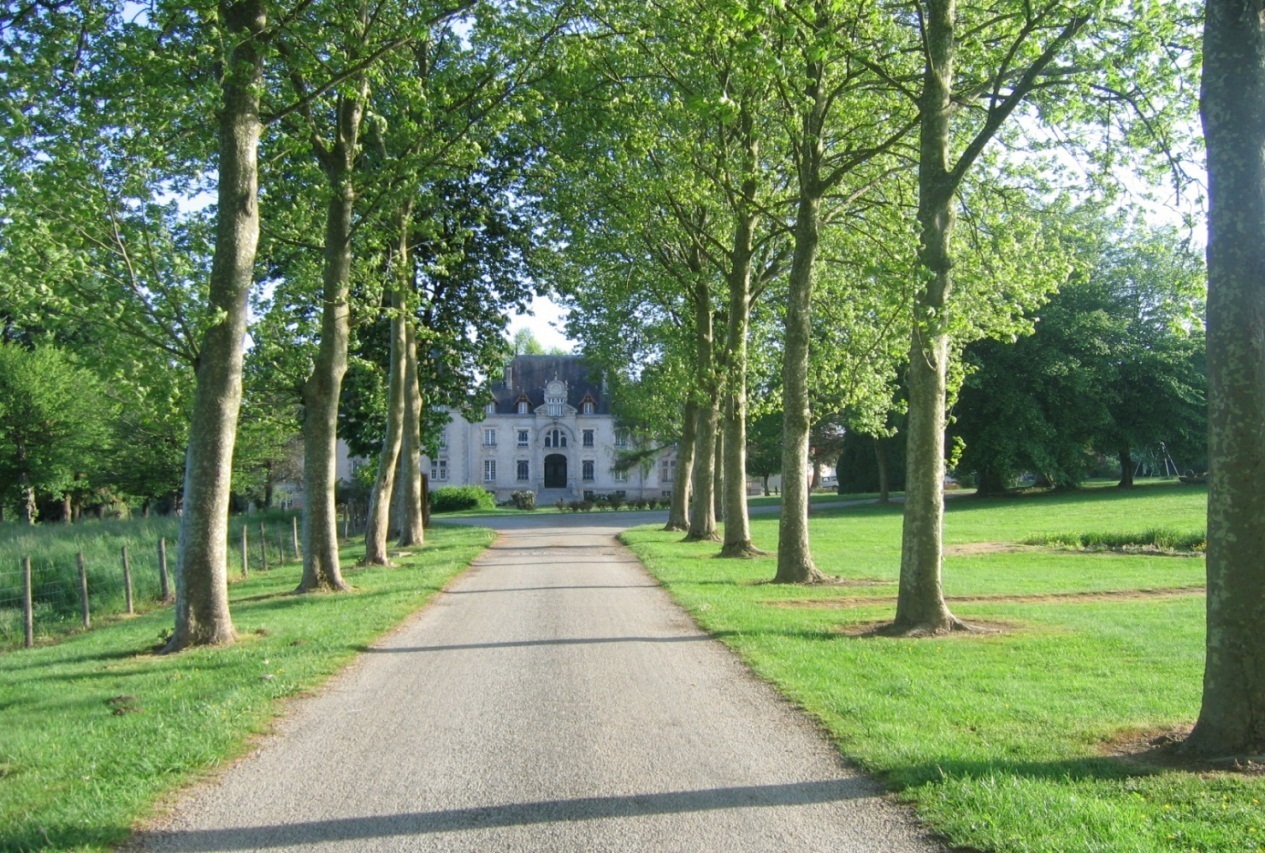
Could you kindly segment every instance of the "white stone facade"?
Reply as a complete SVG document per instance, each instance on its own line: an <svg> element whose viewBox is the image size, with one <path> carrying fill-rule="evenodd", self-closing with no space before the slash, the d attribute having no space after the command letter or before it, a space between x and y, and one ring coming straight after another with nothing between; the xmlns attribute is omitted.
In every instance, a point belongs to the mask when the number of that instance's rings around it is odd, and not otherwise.
<svg viewBox="0 0 1265 853"><path fill-rule="evenodd" d="M488 403L482 420L472 423L454 412L436 457L423 459L423 470L429 472L431 490L446 485L476 485L495 493L497 501L507 501L515 491L534 491L538 505L619 493L628 499L670 497L675 475L675 450L669 449L657 454L652 462L618 473L613 467L620 452L629 448L631 438L617 428L601 385L589 381L584 363L576 356L518 356L509 364L505 378L493 388L494 400Z"/></svg>

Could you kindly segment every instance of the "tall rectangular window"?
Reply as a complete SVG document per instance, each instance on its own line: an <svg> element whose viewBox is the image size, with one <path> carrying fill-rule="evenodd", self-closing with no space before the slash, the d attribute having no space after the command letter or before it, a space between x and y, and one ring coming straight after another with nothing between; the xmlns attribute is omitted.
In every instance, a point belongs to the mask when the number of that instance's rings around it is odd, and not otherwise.
<svg viewBox="0 0 1265 853"><path fill-rule="evenodd" d="M674 476L676 463L675 459L664 458L661 463L661 482L667 483L674 481Z"/></svg>
<svg viewBox="0 0 1265 853"><path fill-rule="evenodd" d="M613 471L613 481L623 483L628 481L628 472L625 470L617 470Z"/></svg>
<svg viewBox="0 0 1265 853"><path fill-rule="evenodd" d="M623 448L628 446L628 435L626 430L617 430L615 434L614 445L619 448Z"/></svg>
<svg viewBox="0 0 1265 853"><path fill-rule="evenodd" d="M595 431L592 429L586 429L582 431L582 443L583 447L591 448L595 446Z"/></svg>
<svg viewBox="0 0 1265 853"><path fill-rule="evenodd" d="M582 462L582 480L587 481L595 481L595 463L591 460L586 460Z"/></svg>
<svg viewBox="0 0 1265 853"><path fill-rule="evenodd" d="M496 447L496 429L484 429L484 435L483 446L488 447Z"/></svg>
<svg viewBox="0 0 1265 853"><path fill-rule="evenodd" d="M445 458L431 461L431 481L448 481L448 462Z"/></svg>
<svg viewBox="0 0 1265 853"><path fill-rule="evenodd" d="M529 446L529 430L517 430L517 447L525 447Z"/></svg>
<svg viewBox="0 0 1265 853"><path fill-rule="evenodd" d="M483 478L485 482L496 482L496 460L489 460L491 459L483 461Z"/></svg>
<svg viewBox="0 0 1265 853"><path fill-rule="evenodd" d="M517 481L529 481L529 461L525 460L519 460L516 464L516 477Z"/></svg>

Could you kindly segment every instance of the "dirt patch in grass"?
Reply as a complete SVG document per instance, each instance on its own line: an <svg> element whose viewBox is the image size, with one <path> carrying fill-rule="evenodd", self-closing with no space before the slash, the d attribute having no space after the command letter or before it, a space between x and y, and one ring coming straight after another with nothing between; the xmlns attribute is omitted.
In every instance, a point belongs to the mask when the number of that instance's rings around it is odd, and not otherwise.
<svg viewBox="0 0 1265 853"><path fill-rule="evenodd" d="M1202 584L1192 586L1150 589L1077 592L1028 595L1012 595L946 596L946 602L967 604L976 603L1040 603L1113 601L1184 597L1204 594L1205 588ZM868 606L896 604L895 596L798 599L763 602L769 606L799 608L845 609Z"/></svg>
<svg viewBox="0 0 1265 853"><path fill-rule="evenodd" d="M945 545L943 551L945 556L979 556L996 554L1056 550L1048 547L1018 544L1013 542L971 542Z"/></svg>
<svg viewBox="0 0 1265 853"><path fill-rule="evenodd" d="M1100 545L1078 546L1063 544L1026 544L997 541L993 542L974 542L945 545L943 550L946 557L965 557L986 556L998 554L1034 552L1055 552L1089 554L1124 554L1153 556L1196 557L1204 556L1204 551L1199 550L1164 548L1146 544L1124 545Z"/></svg>
<svg viewBox="0 0 1265 853"><path fill-rule="evenodd" d="M927 638L963 638L984 635L999 635L1015 633L1026 627L1020 623L997 620L972 620L963 623L963 628L925 636ZM892 636L890 630L892 624L889 619L838 626L832 630L836 633L853 638L875 638Z"/></svg>
<svg viewBox="0 0 1265 853"><path fill-rule="evenodd" d="M891 587L896 586L898 582L868 578L849 578L825 576L821 580L800 586L809 586L813 588L828 587ZM780 586L770 579L757 579L753 580L738 581L740 586Z"/></svg>
<svg viewBox="0 0 1265 853"><path fill-rule="evenodd" d="M1100 751L1104 756L1115 758L1131 768L1143 771L1176 770L1194 773L1234 773L1265 778L1265 755L1232 757L1213 760L1193 757L1182 752L1182 747L1192 729L1192 725L1165 728L1123 732L1101 744Z"/></svg>

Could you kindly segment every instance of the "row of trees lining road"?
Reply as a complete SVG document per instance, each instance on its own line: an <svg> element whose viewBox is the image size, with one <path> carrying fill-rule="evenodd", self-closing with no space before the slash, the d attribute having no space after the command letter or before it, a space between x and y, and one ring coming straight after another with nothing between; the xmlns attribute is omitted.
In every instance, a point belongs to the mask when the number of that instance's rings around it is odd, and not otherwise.
<svg viewBox="0 0 1265 853"><path fill-rule="evenodd" d="M1198 49L1195 3L1005 2L806 0L778 5L690 0L489 3L392 0L357 5L239 0L194 5L46 2L0 11L0 68L13 107L2 116L0 281L12 327L35 348L55 342L107 377L126 375L142 400L184 369L197 378L189 402L176 630L168 649L233 640L223 545L245 378L259 377L260 398L302 409L305 437L305 589L343 587L333 535L332 453L344 375L357 361L383 403L360 408L357 423L381 423L375 517L400 479L413 514L426 406L496 359L504 307L524 304L530 272L553 276L577 308L570 330L594 353L616 341L607 365L639 365L612 382L630 389L645 437L682 443L672 521L697 539L718 538L717 508L725 518L724 556L751 554L744 492L750 388L760 388L758 412L781 410L784 492L776 580L813 582L806 516L811 428L827 418L880 437L907 402L906 494L900 587L892 633L918 635L965 628L946 608L940 585L946 410L966 372L959 357L969 343L1029 333L1034 309L1077 270L1051 217L1070 208L1059 192L1108 196L1114 174L1167 172L1181 185L1198 156L1189 133ZM1256 292L1261 213L1257 174L1265 85L1265 36L1251 3L1210 0L1207 7L1203 115L1211 158L1209 345L1211 434L1209 698L1190 747L1200 751L1264 749L1265 664L1242 631L1261 620L1258 511L1249 479L1261 460ZM1110 419L1121 454L1150 428ZM525 240L487 240L499 221ZM369 559L386 556L378 520ZM247 299L261 280L253 324ZM1093 296L1072 286L1061 299Z"/></svg>
<svg viewBox="0 0 1265 853"><path fill-rule="evenodd" d="M487 227L479 211L487 197L514 191L487 176L522 163L527 151L512 129L532 112L530 82L544 63L546 46L565 18L565 4L452 2L343 4L241 1L189 5L50 3L9 6L0 18L4 75L14 106L3 119L3 286L15 327L33 346L68 345L87 328L116 361L153 365L128 377L144 393L183 363L196 379L189 399L176 627L167 650L232 641L224 547L234 449L242 427L273 420L264 412L240 419L244 378L257 386L261 402L302 416L305 436L304 589L342 589L334 522L334 442L340 393L355 326L377 318L385 302L397 322L396 399L389 428L400 434L407 483L405 541L420 541L421 388L444 384L426 371L484 373L501 357L505 307L523 305L532 289L518 269L509 281L480 279L488 270L468 261ZM258 272L268 285L257 294L249 353L244 345ZM493 189L463 199L448 189L454 183ZM451 214L464 203L472 215Z"/></svg>
<svg viewBox="0 0 1265 853"><path fill-rule="evenodd" d="M944 605L940 582L945 411L964 373L955 358L971 341L1030 331L1030 314L1073 270L1062 246L1059 156L1043 154L1052 139L1085 146L1099 188L1110 186L1114 168L1179 167L1193 105L1194 8L1142 4L1125 20L1100 3L1017 4L1002 9L928 0L897 9L823 0L779 6L740 4L718 9L701 2L603 3L587 11L589 40L568 60L544 197L567 250L559 280L575 309L571 331L595 356L626 333L629 316L646 330L641 358L613 362L638 364L691 354L694 371L678 394L695 413L689 538L716 538L712 491L717 480L725 484L723 557L750 554L743 497L749 340L772 342L782 379L772 385L781 412L783 498L776 581L796 583L820 579L809 550L807 519L810 435L815 421L840 411L849 428L881 434L901 402L893 391L903 383L908 395L906 496L901 589L893 631L917 635L962 627ZM964 230L970 251L954 249L956 232Z"/></svg>
<svg viewBox="0 0 1265 853"><path fill-rule="evenodd" d="M886 149L873 138L827 130L827 108L838 107L859 77L862 92L902 95L915 110L917 145L902 145L900 111L871 100L864 114L884 119L893 161L878 174L898 180L912 171L919 231L915 263L894 243L869 254L895 258L908 289L892 298L909 306L911 332L907 368L909 438L901 583L894 632L915 635L963 627L946 608L940 588L945 409L955 382L954 354L974 338L1023 332L1024 313L1071 273L1070 265L1056 263L1027 275L1023 290L1006 294L973 292L953 236L963 210L973 215L972 197L1011 206L1016 193L1014 157L998 149L1020 146L1044 123L1051 139L1096 143L1098 162L1118 166L1121 146L1145 140L1180 175L1186 153L1180 130L1189 117L1198 47L1188 36L1195 6L1134 5L1123 20L1119 9L1095 3L1016 4L1013 8L924 0L871 18L845 3L816 2L757 9L736 5L715 16L700 4L648 4L654 14L691 25L681 37L671 26L646 27L641 6L626 18L604 5L592 24L605 43L641 62L638 73L612 71L606 60L596 63L589 91L622 109L653 103L656 118L688 103L714 127L786 131L784 135L761 136L758 159L749 134L745 167L716 154L701 172L736 177L785 197L764 218L783 224L793 260L793 288L784 303L785 500L779 552L779 580L811 580L815 572L798 532L807 453L801 438L808 428L806 381L816 254L821 241L822 158L846 152L881 162ZM704 250L725 245L687 226L712 220L707 196L635 195L653 182L680 187L670 158L694 147L701 133L683 133L667 120L642 129L637 141L615 133L587 143L636 175L630 192L602 196L617 209L591 218L562 206L578 269L571 294L575 308L596 305L607 284L638 288L639 297L620 291L620 304L655 306L643 314L657 331L646 337L652 357L687 350L654 341L665 327L697 339L696 378L685 391L687 410L700 407L693 484L704 496L712 481L708 471L715 321L732 307L710 295L724 272L706 268ZM1238 186L1261 187L1258 159L1246 151L1263 136L1243 115L1261 104L1263 48L1260 18L1251 4L1211 2L1208 38L1230 56L1207 61L1229 92L1234 61L1256 77L1223 105L1206 89L1204 121L1247 124L1251 141L1226 166L1243 169ZM1260 726L1251 724L1265 703L1262 661L1252 657L1254 677L1235 696L1236 733L1210 735L1211 699L1191 748L1257 749L1265 745ZM1003 219L969 222L972 246L1009 260L1012 271L1053 243L1036 230L1016 240ZM682 77L661 55L701 55L692 35L745 57L742 77L721 74L718 89ZM1265 586L1245 552L1236 552L1235 569L1221 568L1210 553L1210 573L1226 573L1213 584L1210 613L1229 609L1219 585L1242 591ZM1208 686L1231 691L1229 671L1216 676L1220 659L1245 663L1247 637L1216 632L1211 637ZM600 310L572 323L572 334L593 344L612 337L601 321L630 314ZM751 103L763 69L770 89L788 97L780 125ZM1259 396L1260 351L1240 346L1231 358ZM831 47L840 47L847 85L833 86L825 81ZM1247 281L1259 276L1260 259L1240 247L1235 274ZM1237 213L1238 235L1259 233L1260 206ZM1255 472L1263 449L1257 443L1235 460L1237 471ZM1235 605L1239 626L1261 616L1259 594L1252 605ZM831 198L858 203L883 194L863 182L861 198L839 190ZM770 151L791 155L772 175L762 170ZM767 48L768 43L808 45L805 54ZM627 243L629 234L655 234L652 246ZM1227 524L1234 498L1210 510ZM1259 416L1241 418L1259 443ZM908 199L909 185L886 193L888 200ZM717 195L729 201L745 198L731 186ZM668 293L670 282L684 285L685 299ZM872 43L866 25L887 29ZM694 513L706 512L710 502L696 497ZM785 250L769 245L768 258L784 257ZM1117 422L1121 449L1130 440ZM1214 416L1214 471L1219 428ZM858 108L839 110L855 120Z"/></svg>

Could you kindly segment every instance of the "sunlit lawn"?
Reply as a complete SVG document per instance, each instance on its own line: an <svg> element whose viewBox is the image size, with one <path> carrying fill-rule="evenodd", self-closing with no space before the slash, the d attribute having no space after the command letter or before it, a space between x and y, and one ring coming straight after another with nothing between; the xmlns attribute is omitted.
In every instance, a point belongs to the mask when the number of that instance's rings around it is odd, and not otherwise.
<svg viewBox="0 0 1265 853"><path fill-rule="evenodd" d="M624 536L654 572L703 625L732 646L759 672L824 723L846 754L914 802L921 817L956 845L1003 850L1255 850L1265 843L1265 776L1167 771L1110 756L1116 742L1191 724L1198 711L1203 654L1203 557L1102 553L1015 546L1025 538L1048 533L1136 533L1156 527L1195 532L1203 530L1206 489L1153 483L1130 493L1101 487L1074 494L989 500L965 498L948 501L944 582L953 612L991 632L911 641L860 636L871 625L892 619L899 566L900 507L869 506L816 511L811 522L815 559L821 569L850 583L806 588L762 584L775 574L773 558L739 561L715 559L716 545L679 543L680 536L642 527ZM776 538L776 521L756 518L752 523L757 544L772 551Z"/></svg>
<svg viewBox="0 0 1265 853"><path fill-rule="evenodd" d="M0 654L0 849L102 849L127 837L134 822L148 813L156 800L217 763L242 751L251 736L266 728L280 707L278 700L310 690L346 664L355 654L423 604L491 541L487 529L436 527L424 549L399 557L396 569L347 569L346 578L356 589L349 594L294 595L301 569L292 563L232 584L232 614L241 639L235 646L160 656L151 653L173 622L169 607L66 639L58 644ZM343 550L344 567L350 567L364 550L356 545Z"/></svg>

